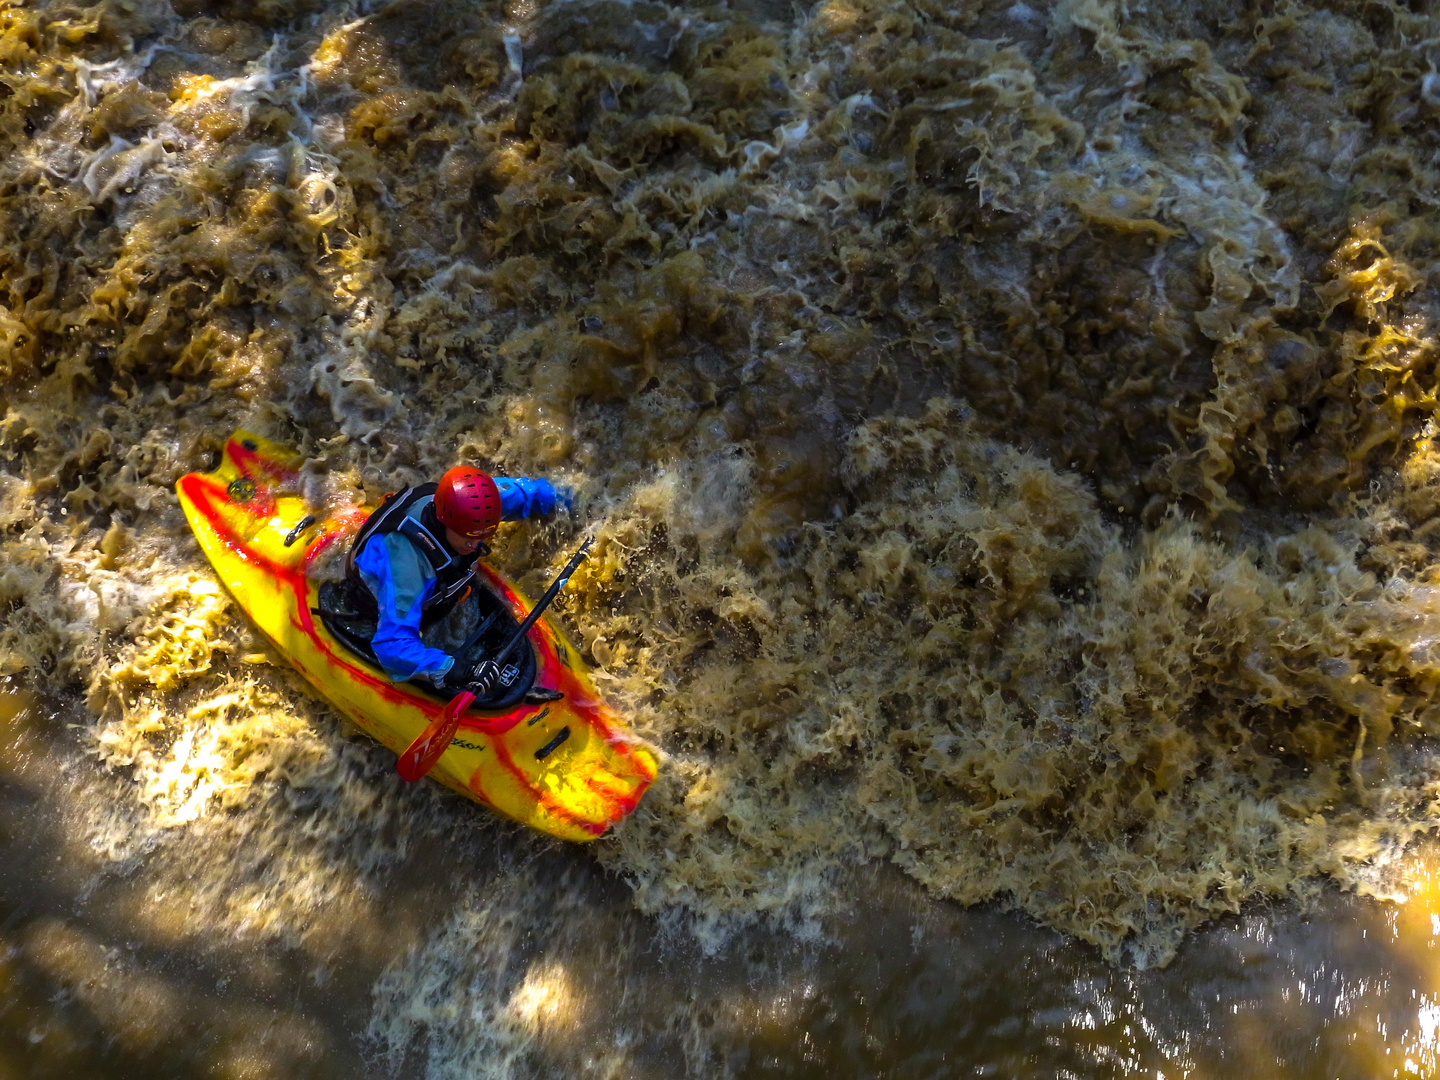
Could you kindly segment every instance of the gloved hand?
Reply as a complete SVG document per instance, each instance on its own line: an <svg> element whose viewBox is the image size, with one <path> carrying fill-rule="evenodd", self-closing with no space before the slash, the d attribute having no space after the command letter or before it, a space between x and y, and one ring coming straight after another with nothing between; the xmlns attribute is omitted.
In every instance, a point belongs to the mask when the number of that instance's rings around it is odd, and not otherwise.
<svg viewBox="0 0 1440 1080"><path fill-rule="evenodd" d="M499 680L500 671L498 665L494 661L486 660L475 666L467 678L468 688L479 697L484 697L492 693Z"/></svg>
<svg viewBox="0 0 1440 1080"><path fill-rule="evenodd" d="M574 498L574 490L567 486L555 486L555 511L569 514L573 512Z"/></svg>

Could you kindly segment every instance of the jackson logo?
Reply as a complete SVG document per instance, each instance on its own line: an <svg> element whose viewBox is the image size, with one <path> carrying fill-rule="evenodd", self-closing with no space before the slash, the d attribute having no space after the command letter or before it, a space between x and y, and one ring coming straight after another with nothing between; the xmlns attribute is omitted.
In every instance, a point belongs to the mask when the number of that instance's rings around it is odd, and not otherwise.
<svg viewBox="0 0 1440 1080"><path fill-rule="evenodd" d="M257 491L255 482L246 476L232 481L227 488L227 494L231 501L238 502L248 502L254 499Z"/></svg>

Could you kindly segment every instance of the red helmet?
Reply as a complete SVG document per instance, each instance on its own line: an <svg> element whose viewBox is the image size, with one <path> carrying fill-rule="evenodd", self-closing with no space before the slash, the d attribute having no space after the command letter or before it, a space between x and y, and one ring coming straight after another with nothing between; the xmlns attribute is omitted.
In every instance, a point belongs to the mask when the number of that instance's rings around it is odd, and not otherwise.
<svg viewBox="0 0 1440 1080"><path fill-rule="evenodd" d="M500 493L494 481L488 474L469 467L458 466L447 471L439 481L434 498L435 515L445 527L467 538L486 538L494 533L502 518L502 509Z"/></svg>

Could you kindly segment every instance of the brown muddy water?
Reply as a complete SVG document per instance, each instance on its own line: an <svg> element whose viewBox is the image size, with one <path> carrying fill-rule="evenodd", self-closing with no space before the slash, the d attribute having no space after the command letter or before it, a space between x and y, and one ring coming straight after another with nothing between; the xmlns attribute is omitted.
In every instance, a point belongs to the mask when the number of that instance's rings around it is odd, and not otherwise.
<svg viewBox="0 0 1440 1080"><path fill-rule="evenodd" d="M1389 906L1329 893L1305 915L1282 906L1223 920L1194 934L1167 969L1140 971L1107 963L1095 950L1002 911L937 903L894 870L860 870L844 875L841 911L825 941L805 943L777 928L755 927L708 951L686 928L635 912L628 891L581 849L541 841L521 828L498 828L455 798L420 791L406 809L429 824L370 886L327 901L304 940L287 943L200 916L192 894L197 877L221 888L239 888L251 862L218 844L174 835L121 862L95 845L96 825L127 800L125 781L99 774L66 734L66 714L5 698L0 835L7 873L0 877L0 1077L774 1076L779 1077L1401 1077L1433 1075L1440 1049L1440 884L1433 850L1412 859L1413 896ZM292 802L289 827L303 833L312 815ZM385 752L364 746L379 777Z"/></svg>
<svg viewBox="0 0 1440 1080"><path fill-rule="evenodd" d="M14 694L4 713L0 1070L29 1075L1105 1075L1402 1076L1435 1071L1433 834L1440 818L1440 446L1435 445L1440 21L1424 3L825 0L821 3L477 0L104 0L96 5L0 0L0 675ZM246 627L189 535L172 490L240 425L297 448L314 507L366 501L460 461L572 485L575 516L506 530L493 561L531 592L583 530L598 540L555 615L596 666L602 689L662 755L661 778L615 834L585 849L546 842L423 784L411 789Z"/></svg>

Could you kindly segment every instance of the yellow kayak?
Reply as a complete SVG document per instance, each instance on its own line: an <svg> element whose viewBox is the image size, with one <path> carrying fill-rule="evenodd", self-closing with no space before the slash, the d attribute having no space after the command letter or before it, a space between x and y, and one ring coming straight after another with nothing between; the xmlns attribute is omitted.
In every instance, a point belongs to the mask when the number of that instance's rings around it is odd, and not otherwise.
<svg viewBox="0 0 1440 1080"><path fill-rule="evenodd" d="M176 483L179 500L204 553L241 608L321 694L357 725L396 754L403 750L443 711L446 702L412 684L391 682L368 653L368 638L354 630L309 572L320 554L335 544L347 545L369 513L353 507L317 518L300 493L297 458L291 451L251 433L239 430L226 443L222 462L213 473L188 473ZM600 701L585 663L557 629L542 616L528 632L529 651L521 646L514 691L463 714L455 739L429 774L450 788L527 825L567 840L592 841L633 810L657 773L656 756ZM482 563L479 569L481 611L491 608L494 641L513 634L531 606L513 586Z"/></svg>

